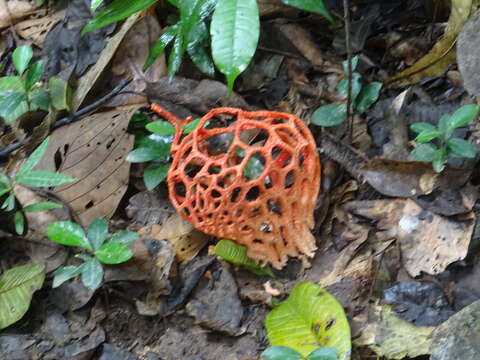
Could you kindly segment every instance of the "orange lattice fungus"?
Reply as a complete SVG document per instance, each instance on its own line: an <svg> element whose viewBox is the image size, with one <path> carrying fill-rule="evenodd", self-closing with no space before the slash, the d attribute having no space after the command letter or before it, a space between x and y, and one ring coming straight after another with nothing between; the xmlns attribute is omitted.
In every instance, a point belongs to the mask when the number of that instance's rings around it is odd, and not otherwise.
<svg viewBox="0 0 480 360"><path fill-rule="evenodd" d="M175 126L176 132L172 146L172 164L167 177L170 199L178 212L198 229L208 234L233 240L248 247L248 256L262 263L269 263L279 269L286 263L288 256L313 255L316 248L314 238L310 231L314 224L313 212L319 189L320 177L320 162L314 140L308 128L298 117L284 113L265 111L249 112L234 108L216 108L203 117L194 131L187 135L182 134L182 128L192 119L181 120L154 103L151 108Z"/></svg>

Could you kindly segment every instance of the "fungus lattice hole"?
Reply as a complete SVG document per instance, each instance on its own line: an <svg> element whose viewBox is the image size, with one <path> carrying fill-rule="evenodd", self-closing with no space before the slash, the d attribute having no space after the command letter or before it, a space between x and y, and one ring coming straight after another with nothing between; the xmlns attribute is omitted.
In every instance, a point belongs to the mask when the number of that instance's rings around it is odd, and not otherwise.
<svg viewBox="0 0 480 360"><path fill-rule="evenodd" d="M305 156L303 150L302 152L298 154L298 164L300 168L301 169L305 168L304 167Z"/></svg>
<svg viewBox="0 0 480 360"><path fill-rule="evenodd" d="M208 123L205 127L205 129L209 129L224 128L229 126L233 124L237 119L237 115L224 113L225 114L220 114L216 116L209 118Z"/></svg>
<svg viewBox="0 0 480 360"><path fill-rule="evenodd" d="M248 225L243 225L240 230L241 232L245 233L249 233L253 231L252 227Z"/></svg>
<svg viewBox="0 0 480 360"><path fill-rule="evenodd" d="M230 172L225 175L220 177L221 178L217 178L217 184L220 188L225 189L229 187L235 180L236 176L236 172Z"/></svg>
<svg viewBox="0 0 480 360"><path fill-rule="evenodd" d="M186 175L192 179L201 171L205 164L204 160L200 158L193 158L193 159L189 161L189 163L185 166L184 171Z"/></svg>
<svg viewBox="0 0 480 360"><path fill-rule="evenodd" d="M291 153L287 150L279 146L274 146L271 151L271 156L274 161L276 165L282 168L286 167L292 161L292 157Z"/></svg>
<svg viewBox="0 0 480 360"><path fill-rule="evenodd" d="M272 120L272 124L276 125L279 124L285 124L289 121L287 119L281 118L275 118Z"/></svg>
<svg viewBox="0 0 480 360"><path fill-rule="evenodd" d="M218 166L212 165L208 167L208 173L212 175L217 174L219 174L221 170L221 166Z"/></svg>
<svg viewBox="0 0 480 360"><path fill-rule="evenodd" d="M208 156L213 156L227 153L227 152L231 145L233 141L234 136L234 132L223 132L225 133L216 134L208 137L203 141L201 142L200 149L204 148L206 145L206 151Z"/></svg>
<svg viewBox="0 0 480 360"><path fill-rule="evenodd" d="M262 153L258 152L256 152L251 155L246 164L244 168L244 176L247 181L253 180L259 177L263 172L265 168L265 158Z"/></svg>
<svg viewBox="0 0 480 360"><path fill-rule="evenodd" d="M281 203L277 200L276 200L271 199L267 201L267 205L269 212L281 216L282 214L282 210Z"/></svg>
<svg viewBox="0 0 480 360"><path fill-rule="evenodd" d="M252 186L248 191L245 196L245 199L248 201L254 201L258 199L260 195L260 190L258 186Z"/></svg>
<svg viewBox="0 0 480 360"><path fill-rule="evenodd" d="M263 244L263 241L260 239L255 239L254 238L253 243L262 244Z"/></svg>
<svg viewBox="0 0 480 360"><path fill-rule="evenodd" d="M237 202L241 193L241 188L237 188L239 187L235 188L234 188L231 194L231 199L230 197L231 202Z"/></svg>
<svg viewBox="0 0 480 360"><path fill-rule="evenodd" d="M182 197L183 199L186 195L186 187L183 181L179 181L181 182L177 182L174 187L175 193L176 195Z"/></svg>
<svg viewBox="0 0 480 360"><path fill-rule="evenodd" d="M292 188L294 184L295 180L295 174L293 170L289 170L285 177L285 183L284 185L286 189Z"/></svg>
<svg viewBox="0 0 480 360"><path fill-rule="evenodd" d="M213 198L219 198L223 195L220 192L214 189L211 192L212 199Z"/></svg>

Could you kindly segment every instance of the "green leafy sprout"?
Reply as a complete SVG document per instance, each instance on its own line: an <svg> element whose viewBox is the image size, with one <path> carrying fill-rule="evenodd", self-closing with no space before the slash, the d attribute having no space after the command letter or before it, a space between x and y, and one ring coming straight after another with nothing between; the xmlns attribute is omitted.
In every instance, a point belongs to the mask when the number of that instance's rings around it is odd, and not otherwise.
<svg viewBox="0 0 480 360"><path fill-rule="evenodd" d="M478 105L470 104L472 105L465 105L456 110L453 114L445 114L439 120L437 126L431 124L426 122L419 122L415 123L410 126L411 130L418 134L415 139L418 144L410 154L410 159L416 161L431 162L434 170L439 173L444 169L447 162L450 157L474 158L479 151L478 147L461 138L452 137L454 130L469 123L477 116L479 108Z"/></svg>
<svg viewBox="0 0 480 360"><path fill-rule="evenodd" d="M53 287L55 288L67 281L81 274L82 283L88 288L92 290L99 288L102 283L104 275L103 264L119 264L128 261L133 255L128 245L139 238L137 233L124 230L120 230L112 235L109 234L108 223L105 219L95 219L89 226L86 233L80 225L69 221L63 221L55 222L49 225L46 230L46 234L49 239L59 244L70 246L79 247L87 251L90 255L82 253L75 256L84 262L78 266L73 265L61 267L54 272Z"/></svg>
<svg viewBox="0 0 480 360"><path fill-rule="evenodd" d="M348 94L348 61L343 61L343 68L346 78L340 81L337 86L337 92L343 97L344 102L337 104L329 104L319 107L312 115L311 122L315 125L326 127L338 126L346 120L347 114L347 106L346 102ZM363 86L361 79L361 75L357 72L352 72L352 94L351 98L353 114L362 115L367 109L377 101L383 84L379 82L371 82ZM358 64L358 57L351 58L352 66L352 71L355 70Z"/></svg>

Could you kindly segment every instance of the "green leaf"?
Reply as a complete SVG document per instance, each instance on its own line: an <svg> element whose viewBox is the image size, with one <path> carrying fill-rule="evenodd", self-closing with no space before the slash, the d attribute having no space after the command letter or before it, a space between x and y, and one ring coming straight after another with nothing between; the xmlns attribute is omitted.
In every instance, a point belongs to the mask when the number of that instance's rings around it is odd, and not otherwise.
<svg viewBox="0 0 480 360"><path fill-rule="evenodd" d="M38 88L33 90L28 94L29 100L32 106L31 105L31 110L35 110L38 108L42 110L47 111L49 110L50 102L50 96L48 92L42 88Z"/></svg>
<svg viewBox="0 0 480 360"><path fill-rule="evenodd" d="M195 130L198 126L201 120L201 118L196 118L187 124L183 129L183 134L189 134ZM204 124L207 125L208 121Z"/></svg>
<svg viewBox="0 0 480 360"><path fill-rule="evenodd" d="M1 196L9 192L10 191L12 190L10 188L6 188L0 187L0 196Z"/></svg>
<svg viewBox="0 0 480 360"><path fill-rule="evenodd" d="M448 119L444 120L445 124L442 124L442 127L446 127L447 131L453 130L466 124L474 119L477 115L479 109L478 105L471 104L473 105L465 105L456 110Z"/></svg>
<svg viewBox="0 0 480 360"><path fill-rule="evenodd" d="M71 90L69 87L67 82L57 77L51 77L48 82L49 92L51 100L52 106L57 110L69 110L71 101Z"/></svg>
<svg viewBox="0 0 480 360"><path fill-rule="evenodd" d="M8 176L2 173L0 173L0 187L4 187L9 188L10 186L10 180Z"/></svg>
<svg viewBox="0 0 480 360"><path fill-rule="evenodd" d="M84 231L81 226L72 222L68 221L58 221L60 222L55 222L49 225L46 230L46 234L49 239L55 242L63 245L72 246L76 246L92 251L93 249L86 236Z"/></svg>
<svg viewBox="0 0 480 360"><path fill-rule="evenodd" d="M169 169L171 165L169 162L164 164L152 164L147 167L144 171L143 177L145 185L148 190L152 190L166 178Z"/></svg>
<svg viewBox="0 0 480 360"><path fill-rule="evenodd" d="M131 15L148 7L156 2L158 0L138 0L132 1L118 0L114 0L97 14L97 16L84 26L82 30L82 34L98 29L102 27L110 24L124 19Z"/></svg>
<svg viewBox="0 0 480 360"><path fill-rule="evenodd" d="M175 128L167 121L154 121L156 122L151 122L146 125L146 129L153 133L161 135L174 135L175 133Z"/></svg>
<svg viewBox="0 0 480 360"><path fill-rule="evenodd" d="M245 177L249 180L252 180L257 178L262 174L264 170L264 166L259 158L254 155L250 157L246 164L244 169L244 173Z"/></svg>
<svg viewBox="0 0 480 360"><path fill-rule="evenodd" d="M69 280L79 275L83 270L83 264L79 266L67 266L59 268L53 273L54 277L53 279L52 288L56 288L63 284L64 282Z"/></svg>
<svg viewBox="0 0 480 360"><path fill-rule="evenodd" d="M24 185L36 187L52 187L76 181L76 179L63 174L44 170L33 170L28 172L18 175L15 180L19 183Z"/></svg>
<svg viewBox="0 0 480 360"><path fill-rule="evenodd" d="M153 64L157 57L161 55L164 51L166 47L174 39L178 32L180 24L175 24L167 29L153 45L149 53L146 61L143 68L144 71Z"/></svg>
<svg viewBox="0 0 480 360"><path fill-rule="evenodd" d="M116 242L122 244L127 245L139 239L139 235L135 232L128 231L124 230L120 230L113 235L110 241L112 242Z"/></svg>
<svg viewBox="0 0 480 360"><path fill-rule="evenodd" d="M322 347L314 351L307 356L307 360L337 360L338 358L338 353L336 349L332 347Z"/></svg>
<svg viewBox="0 0 480 360"><path fill-rule="evenodd" d="M457 156L467 158L474 158L479 150L477 147L467 141L464 140L459 138L452 138L447 141L447 144L449 151Z"/></svg>
<svg viewBox="0 0 480 360"><path fill-rule="evenodd" d="M263 351L261 355L261 360L301 360L305 358L302 355L293 349L288 347L282 346L272 346Z"/></svg>
<svg viewBox="0 0 480 360"><path fill-rule="evenodd" d="M410 125L410 129L418 134L424 132L433 132L437 131L437 128L433 125L429 123L425 122L418 122Z"/></svg>
<svg viewBox="0 0 480 360"><path fill-rule="evenodd" d="M12 57L12 61L14 65L20 76L23 75L23 74L31 60L33 55L33 51L31 47L29 46L19 46L21 47L17 47L13 53Z"/></svg>
<svg viewBox="0 0 480 360"><path fill-rule="evenodd" d="M95 258L92 258L84 263L81 275L83 284L88 288L92 290L96 290L100 286L102 282L104 273L102 264Z"/></svg>
<svg viewBox="0 0 480 360"><path fill-rule="evenodd" d="M441 133L437 130L430 131L426 130L418 134L416 138L415 137L415 141L422 143L425 143L430 141L441 136Z"/></svg>
<svg viewBox="0 0 480 360"><path fill-rule="evenodd" d="M298 8L302 10L311 12L319 14L326 18L326 19L332 23L335 21L333 17L329 12L325 6L323 0L281 0L284 4Z"/></svg>
<svg viewBox="0 0 480 360"><path fill-rule="evenodd" d="M315 125L328 127L340 125L342 123L346 120L347 110L346 104L330 104L319 107L312 115L311 122Z"/></svg>
<svg viewBox="0 0 480 360"><path fill-rule="evenodd" d="M222 0L217 2L215 10L213 14L210 28L212 41L211 43L213 60L218 69L226 76L230 95L232 92L235 79L247 68L256 50L259 38L260 25L259 16L259 12L256 0Z"/></svg>
<svg viewBox="0 0 480 360"><path fill-rule="evenodd" d="M354 102L361 91L362 87L361 80L361 76L360 74L355 72L352 76L352 102ZM344 99L347 99L348 93L348 79L343 79L338 83L337 88L338 91L340 95L342 95Z"/></svg>
<svg viewBox="0 0 480 360"><path fill-rule="evenodd" d="M449 133L448 127L450 122L450 114L445 114L439 119L438 124L438 129L441 133L445 134L447 138L451 135L451 131L450 134L448 134L446 133Z"/></svg>
<svg viewBox="0 0 480 360"><path fill-rule="evenodd" d="M313 283L304 282L296 285L292 290L287 300L283 302L269 313L266 318L267 336L272 346L285 346L293 348L305 357L320 346L335 347L338 351L340 360L350 359L351 343L350 328L342 306L336 299L325 290Z"/></svg>
<svg viewBox="0 0 480 360"><path fill-rule="evenodd" d="M39 60L33 64L29 69L26 77L25 84L25 90L28 91L40 80L44 70L44 62L43 60Z"/></svg>
<svg viewBox="0 0 480 360"><path fill-rule="evenodd" d="M44 155L47 148L50 140L50 136L48 136L30 155L19 170L17 177L21 175L25 174L31 171L39 163Z"/></svg>
<svg viewBox="0 0 480 360"><path fill-rule="evenodd" d="M180 34L185 42L185 45L206 38L205 34L202 34L198 27L211 13L214 10L217 0L180 0L179 3L181 30ZM198 39L199 35L201 39Z"/></svg>
<svg viewBox="0 0 480 360"><path fill-rule="evenodd" d="M438 173L442 172L445 167L445 165L447 161L447 154L445 149L441 148L435 152L432 162L433 169Z"/></svg>
<svg viewBox="0 0 480 360"><path fill-rule="evenodd" d="M212 60L210 56L207 52L205 48L205 42L209 36L207 27L205 23L201 21L197 26L191 33L192 40L188 42L187 50L190 57L198 69L208 76L213 77L215 73L215 68Z"/></svg>
<svg viewBox="0 0 480 360"><path fill-rule="evenodd" d="M19 235L23 234L25 226L25 219L23 213L20 211L16 211L14 215L14 220L15 230L18 235Z"/></svg>
<svg viewBox="0 0 480 360"><path fill-rule="evenodd" d="M15 197L13 193L11 193L5 200L2 205L1 208L7 212L13 210L15 207Z"/></svg>
<svg viewBox="0 0 480 360"><path fill-rule="evenodd" d="M18 76L9 76L5 77L1 77L0 80L0 90L17 90L21 92L24 92L24 85L20 77Z"/></svg>
<svg viewBox="0 0 480 360"><path fill-rule="evenodd" d="M91 222L87 230L87 237L94 250L97 250L104 242L107 238L109 233L108 232L108 222L104 219L98 218Z"/></svg>
<svg viewBox="0 0 480 360"><path fill-rule="evenodd" d="M247 250L245 246L236 243L230 240L222 239L216 245L211 252L211 256L212 255L218 256L227 261L237 266L241 266L254 273L258 275L265 275L269 276L274 277L272 270L268 267L264 267L260 266L252 259L247 256Z"/></svg>
<svg viewBox="0 0 480 360"><path fill-rule="evenodd" d="M186 49L184 45L184 42L181 36L177 32L177 35L173 43L172 49L168 58L168 62L167 71L169 77L172 78L175 74L180 68L182 61L183 55ZM180 33L181 26L178 31Z"/></svg>
<svg viewBox="0 0 480 360"><path fill-rule="evenodd" d="M45 277L45 266L42 264L27 264L27 265L16 267L5 271L0 277L0 329L4 329L22 318L29 308L33 293L42 287Z"/></svg>
<svg viewBox="0 0 480 360"><path fill-rule="evenodd" d="M428 162L432 162L434 158L435 154L438 149L434 144L420 144L415 147L415 149L410 153L409 158L410 160L415 161Z"/></svg>
<svg viewBox="0 0 480 360"><path fill-rule="evenodd" d="M91 3L90 7L90 11L93 13L104 1L105 0L92 0Z"/></svg>
<svg viewBox="0 0 480 360"><path fill-rule="evenodd" d="M26 99L26 93L24 92L13 90L2 90L0 93L0 116L4 119L7 124L11 124L15 120L24 113L28 111L28 106L25 101Z"/></svg>
<svg viewBox="0 0 480 360"><path fill-rule="evenodd" d="M127 156L126 160L130 162L135 163L145 162L153 160L163 160L169 157L170 151L170 146L171 145L159 142L154 145L155 146L149 147L141 147L134 150L130 152Z"/></svg>
<svg viewBox="0 0 480 360"><path fill-rule="evenodd" d="M383 84L379 82L372 82L363 87L355 101L354 107L354 111L358 114L362 114L373 104L377 101Z"/></svg>
<svg viewBox="0 0 480 360"><path fill-rule="evenodd" d="M125 245L119 242L113 241L108 241L102 245L99 249L95 251L95 255L97 259L106 264L117 264L122 263L129 260L133 255L130 249Z"/></svg>
<svg viewBox="0 0 480 360"><path fill-rule="evenodd" d="M351 58L352 68L352 72L356 70L358 64L359 58L360 57L356 56ZM348 59L342 62L342 65L344 73L345 74L348 76L349 72L348 65Z"/></svg>
<svg viewBox="0 0 480 360"><path fill-rule="evenodd" d="M28 213L38 212L62 208L62 205L59 204L54 202L44 201L46 202L40 202L29 205L23 208L24 213L25 212L30 212Z"/></svg>

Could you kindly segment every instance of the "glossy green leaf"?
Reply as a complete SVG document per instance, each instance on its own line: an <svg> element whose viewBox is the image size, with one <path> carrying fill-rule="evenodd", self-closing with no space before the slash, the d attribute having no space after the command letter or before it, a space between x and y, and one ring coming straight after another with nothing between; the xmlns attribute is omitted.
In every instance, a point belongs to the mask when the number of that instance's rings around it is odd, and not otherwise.
<svg viewBox="0 0 480 360"><path fill-rule="evenodd" d="M42 287L45 277L45 266L42 264L26 264L28 265L19 266L5 271L0 277L0 329L4 329L22 318L29 308L33 293Z"/></svg>
<svg viewBox="0 0 480 360"><path fill-rule="evenodd" d="M173 44L172 49L168 58L167 72L169 77L172 78L175 74L180 68L182 61L186 48L184 45L184 40L178 33L174 40Z"/></svg>
<svg viewBox="0 0 480 360"><path fill-rule="evenodd" d="M362 88L355 101L354 106L354 111L358 114L362 114L372 105L378 100L380 93L381 87L382 89L383 84L379 82L371 82Z"/></svg>
<svg viewBox="0 0 480 360"><path fill-rule="evenodd" d="M319 107L312 115L311 122L315 125L328 127L332 126L336 126L342 124L346 119L347 112L347 108L346 104L330 104Z"/></svg>
<svg viewBox="0 0 480 360"><path fill-rule="evenodd" d="M98 249L104 242L107 238L109 233L108 223L105 219L98 218L91 222L87 230L87 237L94 250Z"/></svg>
<svg viewBox="0 0 480 360"><path fill-rule="evenodd" d="M356 70L358 64L359 58L360 57L356 56L351 58L352 70L352 72ZM348 66L348 60L344 60L342 63L343 70L346 75L348 75L349 71Z"/></svg>
<svg viewBox="0 0 480 360"><path fill-rule="evenodd" d="M8 76L6 77L0 77L0 90L17 90L21 92L24 92L24 85L20 77L18 76Z"/></svg>
<svg viewBox="0 0 480 360"><path fill-rule="evenodd" d="M428 131L430 130L425 130L420 133L419 133L415 139L415 141L422 143L425 143L430 141L441 136L441 134L438 130Z"/></svg>
<svg viewBox="0 0 480 360"><path fill-rule="evenodd" d="M157 148L149 147L150 148L142 147L141 147L130 152L127 156L126 160L133 163L137 163L146 162L162 158L165 158L165 153Z"/></svg>
<svg viewBox="0 0 480 360"><path fill-rule="evenodd" d="M259 12L256 0L222 0L217 3L212 18L210 29L212 41L211 42L213 60L218 69L226 76L229 93L231 94L235 80L248 66L256 50L259 38L260 25L259 16Z"/></svg>
<svg viewBox="0 0 480 360"><path fill-rule="evenodd" d="M12 61L19 75L23 75L24 72L27 68L31 60L33 55L33 51L31 47L29 46L20 46L15 49L12 55Z"/></svg>
<svg viewBox="0 0 480 360"><path fill-rule="evenodd" d="M118 0L114 0L108 5L99 12L96 17L86 24L82 30L82 34L98 29L102 27L110 24L124 19L131 15L148 7L156 2L158 0L138 0L132 1Z"/></svg>
<svg viewBox="0 0 480 360"><path fill-rule="evenodd" d="M103 279L104 273L102 264L95 258L91 258L90 260L86 261L83 265L81 276L83 284L88 288L92 290L96 290L101 284Z"/></svg>
<svg viewBox="0 0 480 360"><path fill-rule="evenodd" d="M13 90L2 90L0 93L0 116L4 119L7 124L11 124L15 120L24 113L28 111L28 107L25 101L26 99L26 93L24 92Z"/></svg>
<svg viewBox="0 0 480 360"><path fill-rule="evenodd" d="M50 136L49 136L33 151L24 163L20 169L18 173L17 177L26 173L30 172L41 160L44 155L47 148L50 140Z"/></svg>
<svg viewBox="0 0 480 360"><path fill-rule="evenodd" d="M222 239L215 246L211 252L211 256L212 255L218 256L227 261L237 266L241 266L250 271L258 275L265 275L269 276L274 277L272 270L268 267L264 267L260 266L252 259L247 256L247 250L245 246L236 243L230 240Z"/></svg>
<svg viewBox="0 0 480 360"><path fill-rule="evenodd" d="M450 114L445 114L439 119L438 124L438 130L446 135L446 137L449 137L451 132L448 128L450 123Z"/></svg>
<svg viewBox="0 0 480 360"><path fill-rule="evenodd" d="M87 238L85 233L81 226L72 222L68 221L58 221L60 222L55 222L49 225L46 230L46 234L49 239L55 242L63 245L72 246L76 246L92 251L93 249Z"/></svg>
<svg viewBox="0 0 480 360"><path fill-rule="evenodd" d="M63 174L44 170L34 170L24 173L18 175L15 180L19 183L24 185L36 187L52 187L76 181L75 179Z"/></svg>
<svg viewBox="0 0 480 360"><path fill-rule="evenodd" d="M424 132L432 132L437 131L437 128L433 125L429 123L425 122L418 122L411 125L410 124L410 129L418 134Z"/></svg>
<svg viewBox="0 0 480 360"><path fill-rule="evenodd" d="M282 0L283 3L290 6L298 8L302 10L311 12L316 13L321 15L331 22L333 23L335 21L333 17L329 12L325 6L323 0Z"/></svg>
<svg viewBox="0 0 480 360"><path fill-rule="evenodd" d="M307 356L307 360L337 360L338 358L338 353L336 349L331 347L322 347L316 350L315 350Z"/></svg>
<svg viewBox="0 0 480 360"><path fill-rule="evenodd" d="M215 68L212 60L210 56L205 47L205 43L209 36L207 27L205 23L201 22L193 29L190 35L191 40L189 40L187 48L188 53L193 62L198 69L208 76L213 77L215 73Z"/></svg>
<svg viewBox="0 0 480 360"><path fill-rule="evenodd" d="M69 110L71 102L71 90L69 87L67 82L57 77L51 77L48 82L49 90L50 97L52 106L57 110Z"/></svg>
<svg viewBox="0 0 480 360"><path fill-rule="evenodd" d="M352 76L352 102L356 102L355 101L361 91L362 87L361 80L361 76L360 74L355 72ZM348 95L348 79L343 79L338 83L337 88L338 91L340 95L342 95L344 99L347 99Z"/></svg>
<svg viewBox="0 0 480 360"><path fill-rule="evenodd" d="M62 208L62 205L59 204L54 202L46 201L44 202L40 202L29 205L23 208L23 211L31 213L44 211Z"/></svg>
<svg viewBox="0 0 480 360"><path fill-rule="evenodd" d="M261 360L299 360L306 359L302 355L293 349L288 347L282 346L272 346L263 351L261 355Z"/></svg>
<svg viewBox="0 0 480 360"><path fill-rule="evenodd" d="M139 235L135 232L123 230L120 230L113 235L110 241L112 242L116 242L122 244L127 245L139 239Z"/></svg>
<svg viewBox="0 0 480 360"><path fill-rule="evenodd" d="M25 227L25 219L23 213L20 211L16 211L14 215L14 221L15 229L16 233L20 235L23 234Z"/></svg>
<svg viewBox="0 0 480 360"><path fill-rule="evenodd" d="M143 177L145 185L148 190L152 190L162 182L166 177L169 169L171 165L170 163L165 163L163 164L152 164L147 167L144 171Z"/></svg>
<svg viewBox="0 0 480 360"><path fill-rule="evenodd" d="M452 138L447 141L447 145L450 152L457 156L467 158L474 158L479 150L478 147L475 146L467 141L463 139L457 138Z"/></svg>
<svg viewBox="0 0 480 360"><path fill-rule="evenodd" d="M28 97L31 104L31 110L41 109L42 110L47 111L49 110L50 102L50 96L48 92L42 88L38 88L29 92Z"/></svg>
<svg viewBox="0 0 480 360"><path fill-rule="evenodd" d="M30 67L27 73L26 79L25 82L25 90L28 91L40 80L44 70L44 61L42 60L38 60Z"/></svg>
<svg viewBox="0 0 480 360"><path fill-rule="evenodd" d="M65 282L79 275L83 270L83 264L79 266L66 266L58 268L53 274L54 276L52 286L52 288L56 288L63 284Z"/></svg>
<svg viewBox="0 0 480 360"><path fill-rule="evenodd" d="M445 149L441 148L437 149L435 153L432 161L432 165L434 170L439 173L442 172L445 167L447 160L447 154Z"/></svg>
<svg viewBox="0 0 480 360"><path fill-rule="evenodd" d="M469 105L465 105L456 110L448 119L446 126L447 130L452 130L462 126L473 120L478 114L479 106L474 104Z"/></svg>
<svg viewBox="0 0 480 360"><path fill-rule="evenodd" d="M338 351L340 360L350 359L351 351L351 338L349 324L342 306L333 296L316 284L305 282L296 285L292 290L287 300L283 302L269 313L266 318L267 336L272 346L285 346L293 348L305 357L320 346L335 347Z"/></svg>
<svg viewBox="0 0 480 360"><path fill-rule="evenodd" d="M153 45L149 53L146 61L143 68L144 71L153 64L157 57L161 55L164 51L166 47L171 43L177 34L180 24L175 24L167 29Z"/></svg>
<svg viewBox="0 0 480 360"><path fill-rule="evenodd" d="M1 207L4 210L8 212L9 211L13 210L15 207L15 197L13 193L12 193L10 194L9 194L3 203Z"/></svg>
<svg viewBox="0 0 480 360"><path fill-rule="evenodd" d="M90 9L90 10L92 13L96 11L96 9L105 1L103 0L91 0Z"/></svg>
<svg viewBox="0 0 480 360"><path fill-rule="evenodd" d="M413 151L409 154L409 159L415 161L428 162L432 162L434 158L435 154L438 149L435 145L427 143L428 144L418 144Z"/></svg>
<svg viewBox="0 0 480 360"><path fill-rule="evenodd" d="M161 135L174 135L175 133L175 129L173 125L172 125L167 121L154 121L156 122L151 122L146 125L146 129L153 133Z"/></svg>
<svg viewBox="0 0 480 360"><path fill-rule="evenodd" d="M201 120L201 118L196 118L187 124L183 129L183 134L189 134L195 130L198 126ZM207 122L206 121L205 126L209 123Z"/></svg>
<svg viewBox="0 0 480 360"><path fill-rule="evenodd" d="M95 255L97 259L106 264L117 264L122 263L129 260L133 255L130 249L125 245L119 242L113 241L109 241L105 243L99 248L95 251Z"/></svg>

